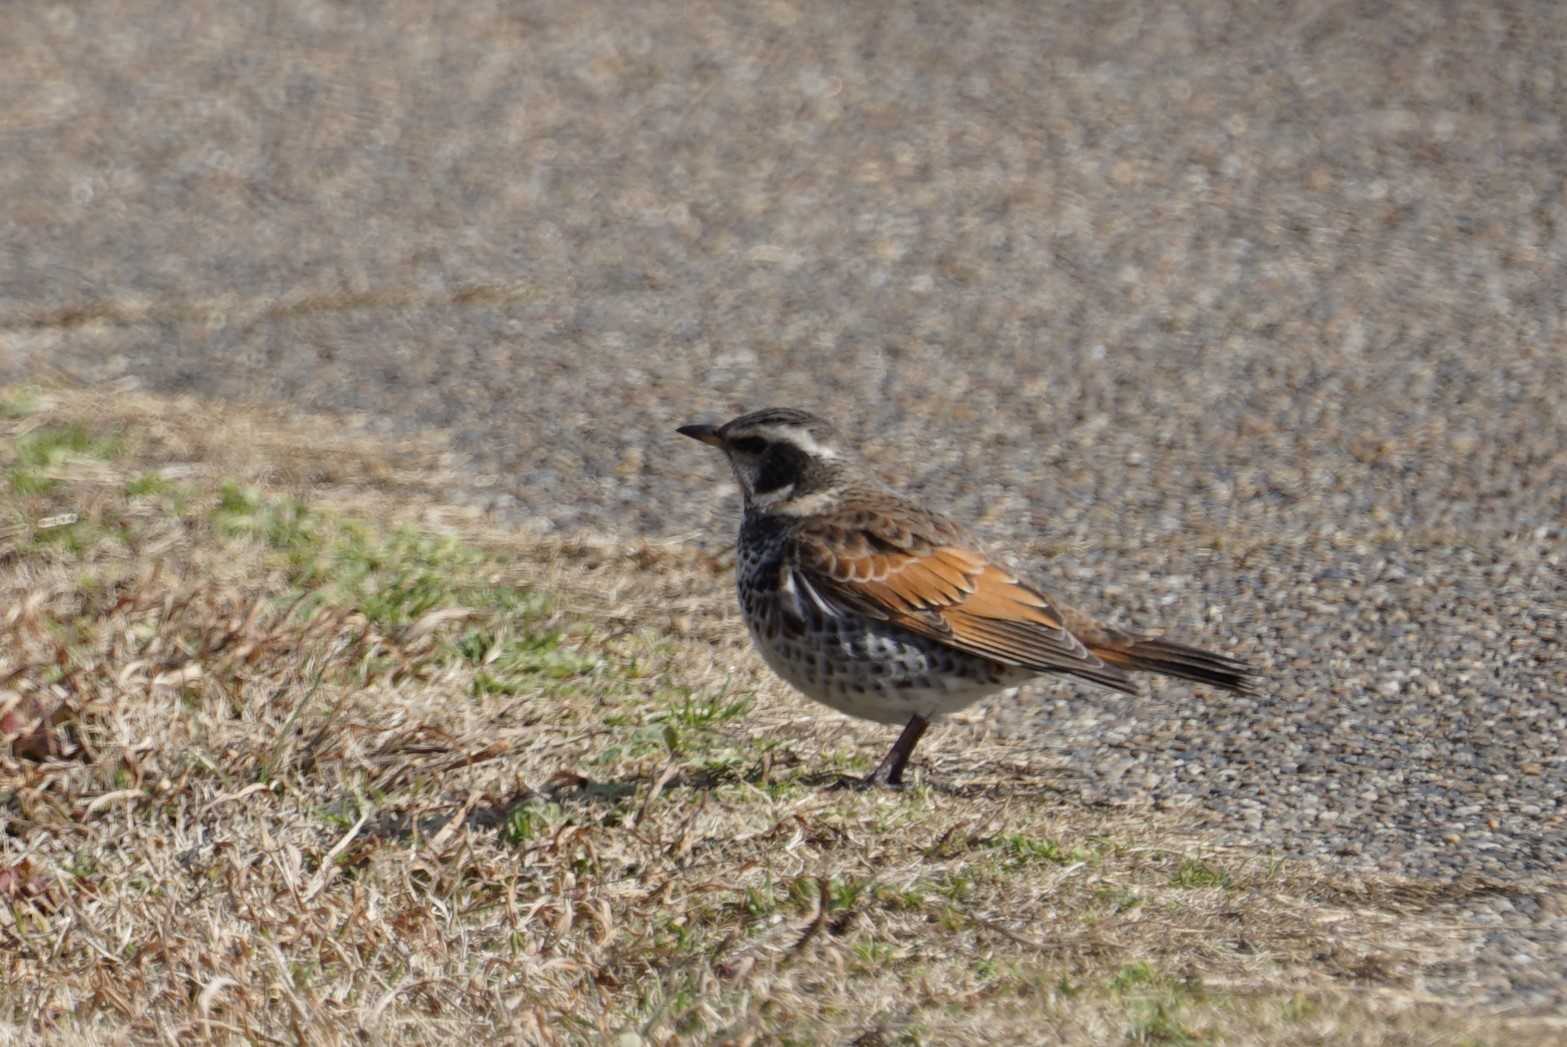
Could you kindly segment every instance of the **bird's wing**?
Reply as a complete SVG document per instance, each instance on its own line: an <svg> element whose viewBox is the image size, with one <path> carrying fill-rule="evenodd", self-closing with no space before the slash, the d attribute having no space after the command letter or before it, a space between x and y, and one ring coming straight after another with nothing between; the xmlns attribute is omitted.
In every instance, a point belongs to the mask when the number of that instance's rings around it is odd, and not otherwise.
<svg viewBox="0 0 1567 1047"><path fill-rule="evenodd" d="M1124 691L1136 692L1127 674L1091 653L1070 626L1083 617L1057 607L1049 598L979 551L949 520L901 504L829 514L804 524L793 535L788 563L799 598L812 601L829 613L857 613L880 619L962 651L1009 665L1044 672L1069 672Z"/></svg>

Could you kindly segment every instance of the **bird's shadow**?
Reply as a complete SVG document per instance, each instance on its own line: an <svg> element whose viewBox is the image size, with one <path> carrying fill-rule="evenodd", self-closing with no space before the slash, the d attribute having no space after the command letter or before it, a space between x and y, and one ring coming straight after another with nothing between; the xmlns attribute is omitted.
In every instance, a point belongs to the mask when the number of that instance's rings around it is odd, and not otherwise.
<svg viewBox="0 0 1567 1047"><path fill-rule="evenodd" d="M1082 797L1066 786L1019 777L997 780L965 779L960 772L934 776L916 767L907 782L899 785L869 784L863 778L834 771L807 772L787 778L774 777L775 772L802 765L805 761L785 751L767 762L732 770L694 768L635 775L600 781L574 771L559 773L539 788L524 787L502 797L476 803L461 816L460 825L472 831L504 833L520 810L551 804L563 811L606 813L624 809L625 803L657 782L661 792L709 791L725 784L741 782L757 787L787 783L823 792L910 795L926 792L961 800L1035 799L1053 795L1082 804ZM404 841L414 838L431 839L450 828L454 813L450 805L438 813L416 814L404 811L387 811L372 818L361 831L362 838Z"/></svg>
<svg viewBox="0 0 1567 1047"><path fill-rule="evenodd" d="M872 784L859 777L833 772L818 772L805 775L797 780L806 787L830 791L901 794L913 794L922 790L957 799L1029 799L1052 795L1079 800L1078 794L1067 787L1048 782L1013 780L967 780L958 775L934 777L916 770L910 779L898 785Z"/></svg>
<svg viewBox="0 0 1567 1047"><path fill-rule="evenodd" d="M637 792L643 783L641 779L599 782L574 774L571 782L546 785L540 789L523 788L500 798L475 804L461 816L461 827L478 832L504 832L519 810L542 804L554 804L563 810L596 808L613 809ZM450 826L454 815L449 804L441 813L415 815L405 811L387 811L371 819L360 832L364 838L403 842L416 838L434 838Z"/></svg>

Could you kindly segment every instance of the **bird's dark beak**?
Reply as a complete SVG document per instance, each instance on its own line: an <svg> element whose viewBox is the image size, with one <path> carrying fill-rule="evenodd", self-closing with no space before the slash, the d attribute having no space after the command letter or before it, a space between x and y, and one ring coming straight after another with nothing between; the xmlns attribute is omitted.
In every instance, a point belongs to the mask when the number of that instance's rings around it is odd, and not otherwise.
<svg viewBox="0 0 1567 1047"><path fill-rule="evenodd" d="M676 432L712 446L721 446L722 440L718 433L718 428L712 425L704 424L693 424L679 427Z"/></svg>

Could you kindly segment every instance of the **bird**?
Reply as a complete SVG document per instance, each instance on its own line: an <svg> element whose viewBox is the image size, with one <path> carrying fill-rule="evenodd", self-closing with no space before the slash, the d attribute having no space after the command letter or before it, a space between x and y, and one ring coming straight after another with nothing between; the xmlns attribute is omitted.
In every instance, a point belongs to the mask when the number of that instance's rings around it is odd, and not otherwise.
<svg viewBox="0 0 1567 1047"><path fill-rule="evenodd" d="M724 452L744 500L734 567L740 608L753 645L773 671L805 696L845 714L903 728L885 758L858 784L867 787L899 787L914 748L931 723L989 696L1046 674L1066 674L1126 693L1139 694L1131 673L1152 672L1242 693L1256 693L1258 674L1241 660L1151 635L1116 628L1062 603L984 550L959 523L882 483L828 421L802 409L775 407L749 412L722 424L687 424L675 431Z"/></svg>

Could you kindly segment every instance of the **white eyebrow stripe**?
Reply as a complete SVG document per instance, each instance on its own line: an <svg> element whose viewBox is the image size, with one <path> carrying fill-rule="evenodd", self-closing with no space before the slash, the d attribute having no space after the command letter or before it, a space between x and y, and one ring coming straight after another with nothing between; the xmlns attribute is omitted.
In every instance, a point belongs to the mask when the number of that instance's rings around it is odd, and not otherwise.
<svg viewBox="0 0 1567 1047"><path fill-rule="evenodd" d="M792 443L812 456L826 460L836 460L840 458L839 451L817 441L809 430L802 427L765 425L747 431L774 442Z"/></svg>

